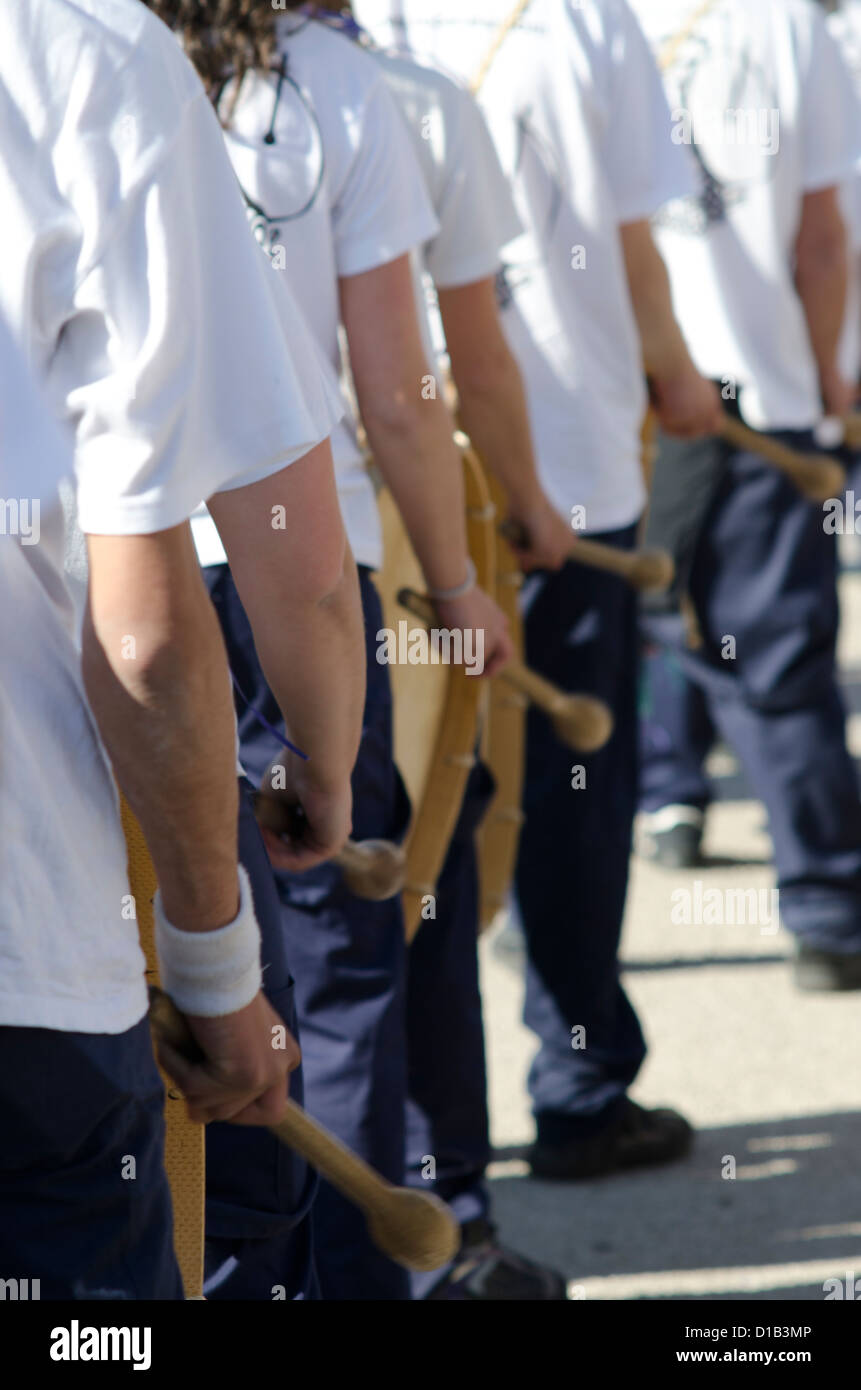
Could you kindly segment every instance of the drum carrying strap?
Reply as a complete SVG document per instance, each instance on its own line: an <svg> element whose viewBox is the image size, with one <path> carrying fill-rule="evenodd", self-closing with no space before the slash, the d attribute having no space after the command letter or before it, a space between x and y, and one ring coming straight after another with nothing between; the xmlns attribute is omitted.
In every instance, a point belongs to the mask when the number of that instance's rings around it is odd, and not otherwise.
<svg viewBox="0 0 861 1390"><path fill-rule="evenodd" d="M681 27L665 41L657 55L657 62L660 70L664 71L672 65L679 51L693 34L696 27L717 4L719 0L702 0L695 7Z"/></svg>
<svg viewBox="0 0 861 1390"><path fill-rule="evenodd" d="M509 35L521 21L532 4L532 0L518 0L512 10L498 28L489 48L469 85L473 95L478 95L500 51Z"/></svg>
<svg viewBox="0 0 861 1390"><path fill-rule="evenodd" d="M174 1246L187 1300L203 1298L205 1169L205 1127L189 1120L184 1103L169 1078L162 1074L166 1092L165 1113L165 1163L172 1196L174 1225ZM152 903L157 885L155 870L142 829L125 799L121 795L121 819L127 847L129 884L134 899L141 944L146 959L148 984L159 984Z"/></svg>
<svg viewBox="0 0 861 1390"><path fill-rule="evenodd" d="M483 86L496 59L507 38L525 16L534 0L518 0L512 10L498 28L488 50L469 84L473 95L477 96ZM718 0L700 0L680 29L665 42L657 58L659 68L663 70L671 66L679 50L693 33L697 25L714 7Z"/></svg>

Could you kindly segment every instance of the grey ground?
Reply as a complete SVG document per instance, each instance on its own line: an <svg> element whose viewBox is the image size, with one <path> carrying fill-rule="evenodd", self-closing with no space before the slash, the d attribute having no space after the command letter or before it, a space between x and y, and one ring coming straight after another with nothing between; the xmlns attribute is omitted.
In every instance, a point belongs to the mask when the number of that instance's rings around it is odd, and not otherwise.
<svg viewBox="0 0 861 1390"><path fill-rule="evenodd" d="M496 1215L506 1242L564 1272L572 1296L590 1299L823 1299L826 1278L861 1277L861 994L801 995L791 985L788 967L789 939L748 926L677 926L670 921L671 893L701 877L706 887L765 887L773 885L764 812L752 798L730 755L721 749L711 763L720 799L710 814L705 850L713 864L689 873L667 873L635 857L623 944L624 981L646 1029L651 1052L631 1094L644 1104L670 1104L683 1111L698 1129L694 1149L686 1161L664 1168L567 1186L530 1180L522 1155L533 1131L524 1082L535 1042L521 1023L522 975L516 960L505 963L494 947L495 930L485 936L481 949L495 1162L490 1170ZM850 717L850 743L861 756L861 575L844 577L841 667ZM736 1178L723 1178L727 1155L735 1158Z"/></svg>

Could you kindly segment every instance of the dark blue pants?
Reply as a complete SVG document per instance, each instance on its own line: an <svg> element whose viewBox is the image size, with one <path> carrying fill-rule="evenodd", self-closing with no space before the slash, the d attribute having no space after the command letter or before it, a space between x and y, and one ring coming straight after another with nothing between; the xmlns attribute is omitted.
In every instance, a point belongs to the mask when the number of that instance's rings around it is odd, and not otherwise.
<svg viewBox="0 0 861 1390"><path fill-rule="evenodd" d="M205 1291L208 1299L252 1300L311 1299L319 1296L313 1259L311 1205L316 1189L316 1179L308 1165L264 1128L215 1123L208 1126L206 1139L207 1175ZM272 868L254 817L249 781L240 779L239 858L249 875L257 920L261 930L264 992L293 1035L299 1036L292 978L287 963L279 900ZM303 1104L303 1075L301 1067L290 1074L289 1092L294 1101Z"/></svg>
<svg viewBox="0 0 861 1390"><path fill-rule="evenodd" d="M845 743L845 714L835 675L835 649L838 621L835 536L824 533L822 509L804 501L781 475L749 453L736 453L711 507L695 555L689 588L705 642L698 652L686 649L679 619L669 616L647 620L646 633L664 652L649 659L643 751L644 807L651 810L676 801L704 805L709 793L701 771L703 757L715 728L735 751L751 787L768 809L784 926L811 943L833 951L861 951L861 805L856 774ZM812 448L809 434L783 436L796 447Z"/></svg>
<svg viewBox="0 0 861 1390"><path fill-rule="evenodd" d="M705 810L711 799L711 789L704 768L704 762L717 737L704 688L690 676L684 654L678 650L684 639L678 617L643 618L642 632L650 639L642 654L640 740L640 809L651 813L671 804L682 804Z"/></svg>
<svg viewBox="0 0 861 1390"><path fill-rule="evenodd" d="M407 1176L410 1186L433 1192L450 1204L461 1225L489 1216L489 1199L483 1176L490 1156L484 1040L477 954L479 897L475 833L492 796L493 782L487 769L479 762L470 775L459 819L437 887L434 919L423 920L409 951L407 999L409 1098L407 1109ZM440 1278L443 1270L429 1275L412 1275L413 1295L420 1299Z"/></svg>
<svg viewBox="0 0 861 1390"><path fill-rule="evenodd" d="M400 1183L404 1176L406 1071L405 993L406 959L403 917L399 898L381 903L364 902L348 893L338 870L329 863L300 876L277 874L282 936L294 975L307 1109L389 1179ZM368 686L361 746L353 777L355 839L403 837L408 819L408 803L392 759L391 695L387 668L376 661L376 633L383 625L379 600L368 571L360 570L368 655ZM314 1208L316 1263L324 1299L408 1299L407 1273L380 1254L371 1241L362 1214L323 1181ZM246 698L274 727L282 727L280 713L259 667L250 628L226 565L204 571L220 619L232 669ZM245 704L238 707L242 760L256 785L281 745Z"/></svg>
<svg viewBox="0 0 861 1390"><path fill-rule="evenodd" d="M559 573L534 575L524 588L526 652L529 665L564 689L588 693L604 700L613 712L616 728L605 748L589 756L574 753L558 739L549 719L533 706L527 715L527 754L524 802L525 819L516 872L516 894L528 952L524 1018L541 1042L528 1079L539 1139L552 1144L596 1131L610 1122L643 1061L645 1046L638 1020L620 982L617 954L625 904L637 778L636 730L637 640L635 602L631 588L615 577L568 563ZM601 541L627 549L634 545L635 527L601 535ZM585 786L571 786L585 775ZM586 1038L571 1031L583 1027Z"/></svg>
<svg viewBox="0 0 861 1390"><path fill-rule="evenodd" d="M147 1019L122 1035L98 1035L14 1027L0 1029L0 1279L39 1280L41 1299L183 1299L182 1285L173 1250L171 1200L163 1165L163 1089L153 1057Z"/></svg>

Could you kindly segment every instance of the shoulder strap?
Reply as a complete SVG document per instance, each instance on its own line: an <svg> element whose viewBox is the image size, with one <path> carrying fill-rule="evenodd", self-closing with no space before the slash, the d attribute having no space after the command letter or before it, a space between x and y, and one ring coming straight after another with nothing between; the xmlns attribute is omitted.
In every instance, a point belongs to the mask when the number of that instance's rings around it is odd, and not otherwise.
<svg viewBox="0 0 861 1390"><path fill-rule="evenodd" d="M679 30L665 41L656 55L658 67L662 72L668 69L674 61L679 51L694 32L697 26L716 5L719 0L702 0L694 8Z"/></svg>
<svg viewBox="0 0 861 1390"><path fill-rule="evenodd" d="M473 94L477 95L481 89L499 52L509 35L517 26L525 15L533 0L518 0L512 10L496 32L489 48L469 85Z"/></svg>

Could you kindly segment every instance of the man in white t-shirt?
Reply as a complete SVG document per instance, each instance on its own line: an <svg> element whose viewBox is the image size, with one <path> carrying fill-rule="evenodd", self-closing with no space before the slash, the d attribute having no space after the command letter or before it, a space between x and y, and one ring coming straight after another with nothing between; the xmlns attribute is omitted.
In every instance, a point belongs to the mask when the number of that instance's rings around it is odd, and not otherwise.
<svg viewBox="0 0 861 1390"><path fill-rule="evenodd" d="M353 381L370 448L406 523L446 627L485 627L488 671L509 648L501 614L471 581L466 545L460 456L452 441L453 423L442 399L423 399L422 385L428 370L419 327L410 255L439 231L404 125L377 64L346 37L308 15L272 17L270 62L246 75L237 99L232 84L212 90L225 126L226 143L248 207L252 229L298 298L318 341L334 366L339 362L339 321L343 324ZM401 1182L404 1164L404 1112L407 1072L404 1009L406 978L404 931L400 900L369 904L350 896L336 867L324 866L302 877L279 873L283 928L296 983L309 1108L388 1178ZM383 622L372 573L381 563L382 540L375 495L351 413L333 439L338 491L359 571L366 625L368 678L362 742L353 775L354 833L358 838L399 837L406 829L407 803L392 758L390 677L377 656ZM206 521L196 524L196 540L243 700L238 713L243 763L260 782L276 750L281 717L255 649L234 578ZM362 1214L324 1183L314 1212L318 1267L324 1298L408 1298L407 1275L375 1249ZM221 29L207 30L207 12L191 17L168 0L152 4L174 26L190 52L197 52L202 74ZM222 1293L233 1297L244 1276L241 1267L226 1272Z"/></svg>
<svg viewBox="0 0 861 1390"><path fill-rule="evenodd" d="M499 287L505 331L525 383L540 479L559 512L572 526L621 547L631 547L645 498L640 461L640 429L646 405L643 364L649 368L658 408L667 427L694 434L714 426L718 399L693 366L671 312L666 274L651 240L648 218L689 184L679 153L660 146L667 113L658 75L639 28L623 0L536 0L518 9L483 0L359 0L358 15L378 41L439 65L475 85L526 232L506 248ZM542 1040L529 1080L539 1134L531 1159L534 1173L575 1178L629 1163L661 1161L679 1155L689 1143L690 1126L673 1112L645 1112L626 1097L646 1050L638 1022L618 981L617 950L625 899L631 828L636 798L636 633L634 598L622 583L569 563L557 574L539 573L523 590L529 664L568 689L587 689L611 704L617 727L608 747L572 772L570 756L541 715L529 712L524 826L517 875L517 895L529 951L525 1018ZM572 1050L571 1029L584 1025L589 1045Z"/></svg>
<svg viewBox="0 0 861 1390"><path fill-rule="evenodd" d="M809 0L717 0L690 23L690 7L675 0L637 0L636 8L656 50L670 53L663 72L673 114L664 139L684 148L698 179L695 193L663 210L657 235L670 272L677 313L699 368L722 384L723 395L750 426L776 433L800 449L811 449L823 414L841 416L851 404L855 387L840 374L839 349L847 286L847 239L839 197L861 162L861 106L821 9ZM654 838L685 825L693 855L709 793L701 762L716 728L734 749L769 814L783 923L796 937L796 982L805 989L861 988L861 807L834 667L838 615L833 504L818 509L754 453L729 451L716 442L700 450L707 475L697 490L705 504L687 568L687 584L703 640L697 652L686 650L676 616L658 615L651 628L670 648L651 663L652 695L644 742L644 796ZM650 523L658 534L666 513L658 497L671 501L696 463L688 446L662 440ZM678 663L696 684L692 693L678 677Z"/></svg>
<svg viewBox="0 0 861 1390"><path fill-rule="evenodd" d="M377 49L374 54L402 111L440 223L439 233L423 247L422 262L436 315L432 337L448 354L448 367L457 392L459 421L504 490L506 514L526 532L530 546L521 555L524 566L558 570L571 550L571 531L543 490L537 474L523 381L504 334L495 289L503 245L522 231L507 182L480 108L467 89L436 69ZM431 1189L448 1202L462 1224L463 1249L450 1268L411 1278L415 1298L499 1297L502 1288L512 1300L562 1297L563 1280L500 1243L493 1221L490 1193L483 1176L491 1155L477 953L479 899L475 836L492 791L492 781L480 760L470 774L459 819L436 890L434 919L421 923L410 947L407 1023L409 1048L407 1179L421 1190ZM427 1032L444 1006L446 1021L433 1049L427 1048ZM426 1155L435 1157L435 1177L428 1177Z"/></svg>
<svg viewBox="0 0 861 1390"><path fill-rule="evenodd" d="M162 1156L161 1091L148 1040L145 985L111 765L147 836L157 871L156 934L162 978L207 1058L199 1067L165 1056L196 1118L258 1126L279 1116L297 1049L272 1050L271 1027L293 1018L288 1001L275 1012L261 992L261 922L268 995L290 983L279 937L264 925L271 879L247 799L238 807L233 713L223 645L198 572L187 519L205 497L217 517L292 734L310 758L293 782L309 811L309 837L282 861L313 864L342 844L350 823L349 773L358 735L360 613L325 440L337 416L336 394L290 299L273 296L269 269L248 240L246 222L219 130L200 84L167 32L133 0L35 0L0 14L0 201L0 310L72 437L78 514L88 544L90 579L81 658L72 606L62 577L58 474L69 470L3 338L1 475L4 500L0 788L0 1086L5 1121L0 1176L0 1267L41 1281L41 1297L180 1297ZM265 871L253 884L237 868L237 829L242 834ZM299 1193L311 1190L304 1165L289 1162L280 1176ZM275 508L300 521L287 539L270 524ZM124 1181L123 1154L136 1154L137 1182ZM277 632L267 615L280 604Z"/></svg>

